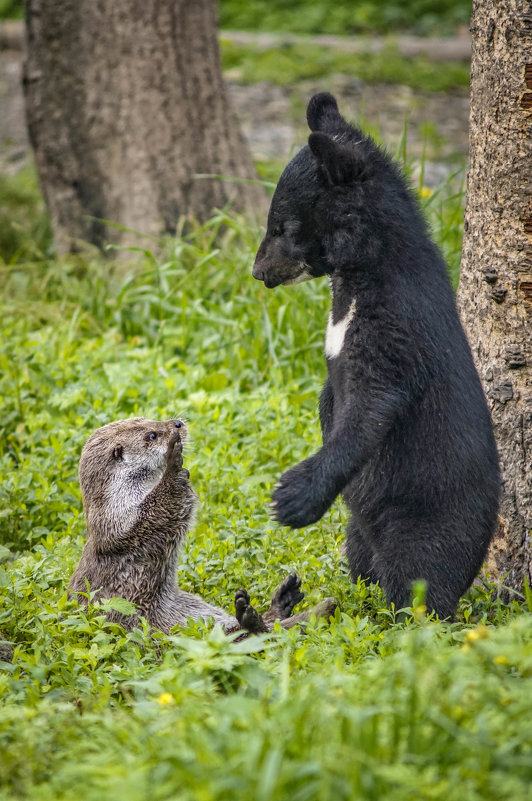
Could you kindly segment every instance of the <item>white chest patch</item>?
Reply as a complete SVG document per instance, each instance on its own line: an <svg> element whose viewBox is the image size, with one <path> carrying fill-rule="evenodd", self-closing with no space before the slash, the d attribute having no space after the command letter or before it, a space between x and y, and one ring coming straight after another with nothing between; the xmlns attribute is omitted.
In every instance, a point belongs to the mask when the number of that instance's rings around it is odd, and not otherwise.
<svg viewBox="0 0 532 801"><path fill-rule="evenodd" d="M340 353L343 347L346 332L354 316L356 308L356 301L353 299L345 316L334 325L332 321L332 310L330 314L327 326L325 342L325 356L328 358L336 358Z"/></svg>
<svg viewBox="0 0 532 801"><path fill-rule="evenodd" d="M164 468L154 470L151 475L142 482L132 484L127 475L116 475L108 490L106 512L107 518L116 534L125 533L130 530L138 519L138 509L141 503L158 484L164 473Z"/></svg>

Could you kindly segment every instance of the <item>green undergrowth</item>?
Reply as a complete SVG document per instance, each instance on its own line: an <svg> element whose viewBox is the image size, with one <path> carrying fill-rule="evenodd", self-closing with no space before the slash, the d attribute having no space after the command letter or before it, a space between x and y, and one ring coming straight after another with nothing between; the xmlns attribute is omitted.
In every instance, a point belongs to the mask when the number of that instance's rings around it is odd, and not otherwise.
<svg viewBox="0 0 532 801"><path fill-rule="evenodd" d="M49 217L38 184L34 168L29 166L17 175L0 177L0 265L11 266L30 263L38 264L50 258L53 253L53 241ZM424 159L417 163L408 156L406 126L402 138L390 152L402 165L406 173L411 176L434 235L443 252L449 267L452 283L456 287L458 282L463 226L464 182L464 166L460 166L440 185L434 189L423 186ZM271 193L286 163L279 160L258 161L256 167L259 176ZM7 270L6 274L11 285L22 290L31 279L31 275ZM364 131L383 144L379 129L361 117L357 122ZM84 262L81 266L61 265L59 271L61 275L89 271ZM162 270L156 269L158 275L172 269L171 262L164 262ZM70 295L69 279L61 278L67 289L66 295ZM125 278L123 291L128 292L130 278ZM215 219L210 225L215 231L221 223ZM179 243L178 248L187 249L189 243ZM58 269L52 263L51 274ZM210 252L206 257L212 259Z"/></svg>
<svg viewBox="0 0 532 801"><path fill-rule="evenodd" d="M350 0L338 0L333 4L320 0L293 0L289 3L281 0L220 0L220 21L223 28L268 31L290 31L302 33L346 35L356 33L393 33L405 29L422 34L433 33L453 33L459 24L468 24L471 12L471 0L393 0L383 3L378 0L365 0L357 2Z"/></svg>
<svg viewBox="0 0 532 801"><path fill-rule="evenodd" d="M24 9L22 0L0 0L0 20L5 19L20 19L23 17Z"/></svg>
<svg viewBox="0 0 532 801"><path fill-rule="evenodd" d="M343 35L355 33L395 32L402 29L414 30L419 33L453 33L457 25L468 23L471 10L471 0L393 0L384 4L376 0L366 0L354 3L350 0L338 0L332 5L324 0L293 0L289 4L282 0L220 0L219 9L221 26L231 29L278 31L291 30L295 32L316 34L327 33ZM0 18L19 18L23 16L23 0L0 0Z"/></svg>
<svg viewBox="0 0 532 801"><path fill-rule="evenodd" d="M413 601L413 617L400 621L377 587L349 581L341 549L347 514L339 501L319 523L300 531L287 531L272 522L267 511L272 486L283 470L314 450L320 441L316 402L325 371L322 346L329 304L325 280L268 291L249 274L261 232L244 221L221 212L208 223L168 242L157 253L149 241L136 267L81 256L16 262L1 267L0 418L0 631L14 647L14 662L0 665L0 799L129 799L251 800L260 801L362 799L476 801L529 799L532 776L532 596L503 604L489 583L473 587L462 601L455 624L425 620L421 589ZM276 585L292 569L302 575L306 608L328 595L336 597L340 606L332 623L312 623L305 635L295 630L239 643L198 623L164 638L141 628L129 634L107 622L97 603L84 610L66 596L66 585L81 553L85 532L76 470L82 444L98 425L134 414L163 419L178 414L186 416L192 438L184 457L201 502L197 521L184 550L179 571L180 585L230 610L235 590L245 585L259 608L264 608ZM449 237L445 221L456 202L435 193L424 199L439 242Z"/></svg>
<svg viewBox="0 0 532 801"><path fill-rule="evenodd" d="M227 78L239 83L252 84L261 81L267 81L283 86L289 86L303 80L318 79L323 80L336 75L348 76L366 83L385 83L405 85L419 91L442 92L469 87L469 66L461 63L434 62L425 57L407 58L399 53L393 42L379 53L343 53L328 47L310 44L285 44L281 47L264 49L235 44L222 36L221 41L222 64Z"/></svg>
<svg viewBox="0 0 532 801"><path fill-rule="evenodd" d="M0 261L11 262L41 259L52 253L52 233L49 219L42 196L39 190L36 173L32 167L27 167L13 175L0 175Z"/></svg>

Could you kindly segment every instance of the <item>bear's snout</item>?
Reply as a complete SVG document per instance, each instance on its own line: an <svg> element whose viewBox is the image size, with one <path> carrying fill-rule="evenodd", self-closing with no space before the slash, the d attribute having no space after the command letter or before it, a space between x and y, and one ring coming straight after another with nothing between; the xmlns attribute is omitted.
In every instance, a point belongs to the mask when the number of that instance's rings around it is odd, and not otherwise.
<svg viewBox="0 0 532 801"><path fill-rule="evenodd" d="M253 264L252 277L258 280L264 281L265 277L265 272L263 268L255 261L254 266Z"/></svg>

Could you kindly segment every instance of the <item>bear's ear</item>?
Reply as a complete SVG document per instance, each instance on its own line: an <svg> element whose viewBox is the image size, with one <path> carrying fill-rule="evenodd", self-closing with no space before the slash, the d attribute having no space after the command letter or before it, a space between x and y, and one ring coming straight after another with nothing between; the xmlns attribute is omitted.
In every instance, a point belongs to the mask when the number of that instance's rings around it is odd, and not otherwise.
<svg viewBox="0 0 532 801"><path fill-rule="evenodd" d="M308 145L317 163L321 173L329 185L340 185L349 183L356 180L362 181L369 177L371 170L364 152L359 146L360 143L352 143L340 144L326 134L321 132L310 133Z"/></svg>
<svg viewBox="0 0 532 801"><path fill-rule="evenodd" d="M307 109L307 121L311 131L320 131L337 129L344 121L339 112L337 101L330 93L323 92L315 95L310 99Z"/></svg>

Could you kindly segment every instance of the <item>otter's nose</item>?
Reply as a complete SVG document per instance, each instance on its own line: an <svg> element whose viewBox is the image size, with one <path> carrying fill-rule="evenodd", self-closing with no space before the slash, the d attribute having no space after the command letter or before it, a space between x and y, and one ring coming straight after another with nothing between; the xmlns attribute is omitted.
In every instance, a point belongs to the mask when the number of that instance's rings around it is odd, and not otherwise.
<svg viewBox="0 0 532 801"><path fill-rule="evenodd" d="M187 430L184 419L177 418L170 421L172 425L172 436L184 440L187 436Z"/></svg>

